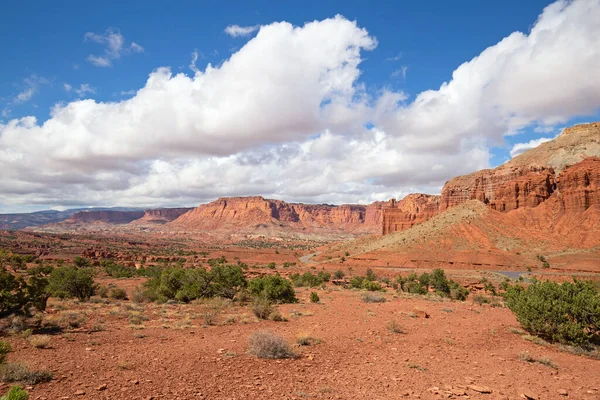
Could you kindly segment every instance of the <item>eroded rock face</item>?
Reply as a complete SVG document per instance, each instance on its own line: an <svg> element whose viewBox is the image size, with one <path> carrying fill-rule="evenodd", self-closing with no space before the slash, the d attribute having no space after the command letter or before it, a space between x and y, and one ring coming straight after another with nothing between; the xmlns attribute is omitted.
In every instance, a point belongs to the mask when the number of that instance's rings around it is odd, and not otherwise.
<svg viewBox="0 0 600 400"><path fill-rule="evenodd" d="M399 201L392 200L388 203L388 207L383 210L382 234L401 231L409 228L416 224L421 223L439 213L441 196L436 195L418 194L411 194Z"/></svg>
<svg viewBox="0 0 600 400"><path fill-rule="evenodd" d="M470 200L479 200L490 206L490 208L500 211L508 211L523 207L534 207L549 198L556 189L554 169L541 166L523 166L513 167L503 166L492 170L485 170L472 174L452 179L445 184L442 190L440 209L442 211Z"/></svg>
<svg viewBox="0 0 600 400"><path fill-rule="evenodd" d="M145 223L156 223L160 224L170 222L176 219L183 214L193 209L194 208L162 208L160 209L155 209L145 210L143 217L137 220L133 222Z"/></svg>
<svg viewBox="0 0 600 400"><path fill-rule="evenodd" d="M557 185L563 201L565 211L569 211L582 212L595 205L600 206L600 158L596 157L591 157L581 162L566 169L557 179Z"/></svg>
<svg viewBox="0 0 600 400"><path fill-rule="evenodd" d="M381 223L383 203L374 203L370 205L344 205L336 206L323 204L319 205L292 203L276 200L265 199L259 196L247 197L220 198L213 202L201 205L176 219L171 225L175 227L201 230L238 227L242 228L263 225L279 225L298 229L327 230L349 232L359 230L368 233L375 233L380 230Z"/></svg>

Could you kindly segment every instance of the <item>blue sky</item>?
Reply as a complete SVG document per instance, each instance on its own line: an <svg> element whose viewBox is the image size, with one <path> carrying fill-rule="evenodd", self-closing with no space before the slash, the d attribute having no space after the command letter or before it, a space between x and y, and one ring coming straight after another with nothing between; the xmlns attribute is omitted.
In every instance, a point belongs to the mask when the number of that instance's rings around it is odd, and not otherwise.
<svg viewBox="0 0 600 400"><path fill-rule="evenodd" d="M582 99L583 93L593 90L586 81L575 82L563 108L555 92L522 104L540 104L518 116L506 98L523 98L518 81L504 85L524 55L541 53L551 57L538 62L541 72L556 67L556 75L549 74L539 85L565 85L564 77L576 71L572 65L553 66L552 58L564 57L557 44L526 39L549 1L492 1L460 1L398 2L336 1L292 2L252 1L163 3L142 1L65 2L11 2L5 5L0 20L0 42L4 58L0 66L0 146L12 152L0 160L5 172L0 175L0 212L88 205L134 205L149 206L190 205L228 195L262 195L304 202L366 202L401 196L416 190L436 193L447 178L504 162L515 144L555 136L563 126L598 119L597 97ZM456 69L515 32L525 33L508 51L516 61L506 61L502 52L494 56L509 66L486 78L496 85L493 109L507 109L500 117L511 120L482 134L477 127L489 125L490 111L454 119L452 108L432 109L431 102L422 118L413 103L424 90L438 91L444 82L451 82ZM179 104L177 94L168 93L173 111L164 115L160 128L142 130L132 116L148 112L140 104L166 95L160 93L128 103L160 67L170 67L171 76L159 79L181 89L188 84L195 94ZM271 116L273 105L303 103L297 99L287 99L288 92L311 87L312 82L317 92L332 89L315 104L340 104L310 124L303 121L326 108L311 109L312 102L297 112L307 117L287 123ZM248 87L243 100L253 105L250 117L241 115L239 123L225 110L209 102L226 106L238 94L226 84L252 85L258 75L242 76L245 69L263 69L273 87ZM545 12L545 25L581 15L599 16L597 0L583 0L575 3L556 3ZM296 49L292 32L263 29L283 20L302 30L307 22L316 21L314 36ZM325 59L318 63L311 60L327 42L358 49L358 59L351 54L342 53L336 65ZM352 154L365 153L361 148L383 150L389 159L378 168L360 173L351 170L372 162ZM576 43L596 44L592 20L578 32L556 31L556 42L570 34ZM194 103L189 115L222 113L227 129L211 131L202 119L184 117L190 101ZM56 105L70 111L57 119L59 127L42 127ZM426 175L411 157L441 161ZM306 59L314 76L285 73ZM225 31L229 26L254 27L248 35L233 37ZM468 76L450 92L458 99L470 90ZM275 46L295 49L296 61L288 67L283 63L291 57L275 51ZM125 126L131 139L118 144L110 133ZM429 128L421 123L432 115L447 115L448 120ZM38 121L11 127L9 121L35 115ZM220 73L208 91L207 64ZM150 134L156 142L141 150L134 149L136 140L145 143ZM389 96L391 109L381 114L374 110ZM141 109L124 114L103 114L120 107ZM261 54L281 66L281 70L262 65ZM595 53L581 63L588 67L599 64ZM435 136L443 126L455 140ZM176 83L171 77L186 74L189 80ZM109 37L123 41L115 48L109 47ZM195 51L197 74L189 66ZM344 161L334 149L347 149ZM326 24L322 22L338 15L345 17ZM257 131L244 130L246 125L257 125ZM297 182L293 177L295 170L303 172ZM245 45L254 40L260 51ZM455 134L464 124L474 127ZM264 105L260 100L265 92L270 94ZM475 98L464 107L479 106ZM472 157L473 162L461 162L461 157ZM586 104L571 107L574 99ZM35 151L18 148L36 146ZM233 173L219 175L224 168ZM516 88L503 94L504 87ZM93 126L90 120L102 120Z"/></svg>

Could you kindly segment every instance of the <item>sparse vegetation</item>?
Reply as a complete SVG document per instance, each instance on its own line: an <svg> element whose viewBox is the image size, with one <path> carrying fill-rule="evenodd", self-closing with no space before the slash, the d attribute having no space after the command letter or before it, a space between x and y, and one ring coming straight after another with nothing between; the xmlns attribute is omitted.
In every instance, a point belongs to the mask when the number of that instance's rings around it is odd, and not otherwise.
<svg viewBox="0 0 600 400"><path fill-rule="evenodd" d="M112 299L123 300L127 300L128 298L127 293L124 289L120 288L113 288L110 292L110 296Z"/></svg>
<svg viewBox="0 0 600 400"><path fill-rule="evenodd" d="M271 314L273 313L274 309L273 304L268 299L262 298L256 298L252 305L252 311L257 318L262 319L268 319Z"/></svg>
<svg viewBox="0 0 600 400"><path fill-rule="evenodd" d="M382 294L376 293L363 293L361 296L362 301L366 303L382 303L386 301L386 299Z"/></svg>
<svg viewBox="0 0 600 400"><path fill-rule="evenodd" d="M32 385L50 381L52 378L52 372L43 370L39 371L30 371L26 365L18 363L8 363L0 365L0 380L7 383L20 382Z"/></svg>
<svg viewBox="0 0 600 400"><path fill-rule="evenodd" d="M4 396L0 397L0 400L28 400L29 396L28 392L21 387L19 386L12 386L8 392Z"/></svg>
<svg viewBox="0 0 600 400"><path fill-rule="evenodd" d="M387 322L386 326L387 328L391 333L400 334L404 333L404 329L403 328L398 322L394 320L391 320Z"/></svg>
<svg viewBox="0 0 600 400"><path fill-rule="evenodd" d="M48 347L51 341L51 337L48 335L31 335L27 340L32 346L36 348L43 349Z"/></svg>
<svg viewBox="0 0 600 400"><path fill-rule="evenodd" d="M11 351L11 347L9 343L4 341L0 341L0 364L3 364L6 358L7 354Z"/></svg>
<svg viewBox="0 0 600 400"><path fill-rule="evenodd" d="M306 332L299 332L296 336L296 344L299 346L309 346L317 344L321 342L320 339L314 337L310 334Z"/></svg>
<svg viewBox="0 0 600 400"><path fill-rule="evenodd" d="M259 330L252 334L249 339L249 353L259 358L274 359L295 358L296 354L292 350L289 344L280 336L268 330Z"/></svg>
<svg viewBox="0 0 600 400"><path fill-rule="evenodd" d="M310 299L311 303L319 303L320 301L320 299L317 293L315 292L311 292L310 295Z"/></svg>
<svg viewBox="0 0 600 400"><path fill-rule="evenodd" d="M307 272L301 275L296 273L291 275L290 278L292 282L295 287L316 287L322 285L330 280L331 274L321 271L314 275L310 272Z"/></svg>

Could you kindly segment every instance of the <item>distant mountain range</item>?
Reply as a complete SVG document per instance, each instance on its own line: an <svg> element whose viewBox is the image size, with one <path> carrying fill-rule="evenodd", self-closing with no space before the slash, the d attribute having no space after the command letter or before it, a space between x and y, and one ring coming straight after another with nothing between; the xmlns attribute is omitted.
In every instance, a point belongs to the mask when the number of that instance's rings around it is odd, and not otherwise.
<svg viewBox="0 0 600 400"><path fill-rule="evenodd" d="M66 220L78 212L101 211L143 211L143 208L121 207L96 207L92 208L82 208L70 209L62 211L52 210L46 210L28 213L20 213L0 214L0 229L7 230L17 230L47 224L60 222Z"/></svg>

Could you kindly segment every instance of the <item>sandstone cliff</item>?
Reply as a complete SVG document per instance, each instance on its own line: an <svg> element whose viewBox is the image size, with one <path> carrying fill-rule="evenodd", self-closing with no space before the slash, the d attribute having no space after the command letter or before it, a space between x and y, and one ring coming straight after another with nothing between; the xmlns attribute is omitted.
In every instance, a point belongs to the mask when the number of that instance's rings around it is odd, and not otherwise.
<svg viewBox="0 0 600 400"><path fill-rule="evenodd" d="M176 229L207 230L222 230L227 229L250 230L254 228L272 226L301 231L314 232L376 233L380 230L382 214L383 203L374 203L370 205L343 205L337 206L322 204L318 205L291 203L278 200L265 199L259 196L247 197L220 198L215 201L202 205L184 214L168 225Z"/></svg>
<svg viewBox="0 0 600 400"><path fill-rule="evenodd" d="M525 207L537 207L556 193L564 204L564 211L581 211L598 202L598 176L597 161L600 156L600 123L584 124L565 129L560 136L518 156L497 168L480 171L451 179L444 186L440 197L428 197L426 206L422 197L410 197L423 195L409 195L406 199L396 203L392 203L385 209L382 226L382 234L400 231L422 222L448 209L471 200L479 200L495 211L507 212Z"/></svg>
<svg viewBox="0 0 600 400"><path fill-rule="evenodd" d="M159 209L153 209L145 210L143 216L139 219L132 221L133 224L164 224L172 221L176 219L183 214L193 209L194 208L161 208Z"/></svg>

